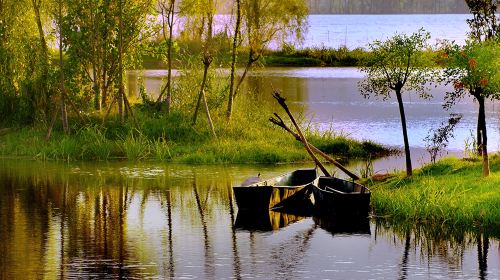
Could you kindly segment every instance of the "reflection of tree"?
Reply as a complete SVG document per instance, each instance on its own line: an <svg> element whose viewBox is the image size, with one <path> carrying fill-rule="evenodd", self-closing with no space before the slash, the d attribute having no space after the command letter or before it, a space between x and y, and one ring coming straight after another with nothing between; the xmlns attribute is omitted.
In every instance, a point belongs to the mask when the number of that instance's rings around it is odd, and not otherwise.
<svg viewBox="0 0 500 280"><path fill-rule="evenodd" d="M237 240L236 236L235 219L234 203L233 200L232 188L231 184L227 184L228 193L229 207L229 211L231 222L231 237L232 243L233 261L233 265L234 279L241 279L241 267L240 260L238 252Z"/></svg>
<svg viewBox="0 0 500 280"><path fill-rule="evenodd" d="M173 252L173 241L172 220L172 206L171 193L169 189L166 193L167 205L167 209L168 231L168 239L169 261L169 278L172 279L175 277L175 264Z"/></svg>
<svg viewBox="0 0 500 280"><path fill-rule="evenodd" d="M214 275L214 263L213 254L208 234L208 230L206 221L205 212L205 207L207 206L209 194L210 195L211 185L206 195L204 203L202 205L196 184L196 177L193 183L193 188L196 201L197 208L199 213L202 226L204 240L205 258L205 271L212 279Z"/></svg>
<svg viewBox="0 0 500 280"><path fill-rule="evenodd" d="M396 244L403 244L404 248L403 256L400 266L400 272L399 279L407 279L408 275L408 265L410 248L414 248L416 252L419 251L421 256L425 256L429 263L436 262L449 269L450 273L462 271L465 253L469 250L473 250L477 246L479 274L479 279L487 279L487 257L490 244L488 234L461 232L456 230L452 231L448 231L444 228L430 225L431 226L401 224L380 220L376 220L375 234L376 240L384 237Z"/></svg>
<svg viewBox="0 0 500 280"><path fill-rule="evenodd" d="M489 241L488 236L484 234L481 237L481 234L478 234L476 238L478 255L479 271L479 278L483 280L488 278L487 277L487 258L489 246Z"/></svg>
<svg viewBox="0 0 500 280"><path fill-rule="evenodd" d="M404 251L402 259L400 266L400 275L398 279L402 280L407 279L408 271L408 262L410 245L411 237L411 233L407 231L405 241Z"/></svg>

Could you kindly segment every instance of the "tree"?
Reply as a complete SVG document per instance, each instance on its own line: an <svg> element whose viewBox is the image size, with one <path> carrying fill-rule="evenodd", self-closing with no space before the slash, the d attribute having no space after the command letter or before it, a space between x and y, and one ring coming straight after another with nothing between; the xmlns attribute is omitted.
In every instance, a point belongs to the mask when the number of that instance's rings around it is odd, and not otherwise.
<svg viewBox="0 0 500 280"><path fill-rule="evenodd" d="M228 107L226 116L229 120L231 117L233 104L234 94L235 69L236 61L237 47L239 44L239 38L241 23L241 0L235 0L236 4L236 21L235 25L232 45L231 56L231 65L230 80L228 100Z"/></svg>
<svg viewBox="0 0 500 280"><path fill-rule="evenodd" d="M94 106L97 111L108 105L108 92L115 85L120 86L119 80L121 71L135 62L134 56L137 50L141 48L141 44L151 36L152 30L147 19L148 15L152 14L151 4L152 0L124 0L120 1L102 0L82 0L77 2L73 1L68 2L68 13L63 22L65 30L65 40L67 44L68 58L79 63L86 79L91 83L94 94ZM119 93L115 95L111 103L115 102L122 97L120 88ZM120 57L122 53L122 60L122 70L120 66ZM113 105L109 104L108 112ZM117 102L119 107L123 102Z"/></svg>
<svg viewBox="0 0 500 280"><path fill-rule="evenodd" d="M166 105L165 109L167 114L169 113L172 101L172 59L173 37L174 18L175 12L175 0L158 0L157 4L161 18L161 29L163 36L163 40L165 41L167 48L166 54L167 66L167 82L165 86L158 97L158 101L161 99L165 91L167 92L166 99Z"/></svg>
<svg viewBox="0 0 500 280"><path fill-rule="evenodd" d="M65 96L66 92L65 87L65 82L63 62L63 47L64 49L63 40L63 29L62 25L63 15L63 0L58 0L58 13L57 18L59 30L59 58L60 90L60 100L61 118L63 126L64 131L67 135L69 132L69 128L66 107ZM50 136L50 132L48 135Z"/></svg>
<svg viewBox="0 0 500 280"><path fill-rule="evenodd" d="M444 79L449 83L453 84L453 91L446 93L444 107L448 109L467 94L473 96L479 105L478 113L477 132L479 151L483 158L483 175L488 176L490 172L487 148L487 132L485 106L485 102L489 99L500 100L500 43L492 40L488 40L483 42L473 41L468 41L464 47L454 44L446 46L443 56L445 58L446 66L444 73Z"/></svg>
<svg viewBox="0 0 500 280"><path fill-rule="evenodd" d="M406 119L402 95L403 91L414 91L423 98L430 97L428 88L426 85L430 78L427 66L429 61L423 53L427 41L430 37L429 33L421 29L409 36L397 34L385 41L375 41L369 45L372 55L366 67L360 69L367 74L366 78L359 85L361 93L366 99L372 94L385 100L389 98L392 91L396 95L400 114L405 151L406 161L406 170L407 176L412 176L412 167L406 123Z"/></svg>
<svg viewBox="0 0 500 280"><path fill-rule="evenodd" d="M37 36L37 23L35 22L36 16L32 7L32 2L25 0L16 1L10 0L0 0L0 119L3 121L15 121L27 124L32 124L36 121L42 119L45 114L46 105L50 102L42 92L43 85L47 85L49 80L42 72L48 73L41 70L44 60L41 54L39 42Z"/></svg>
<svg viewBox="0 0 500 280"><path fill-rule="evenodd" d="M500 26L497 23L496 12L498 4L498 0L465 0L466 3L474 18L466 20L469 26L471 31L469 35L471 39L479 41L489 40L487 39L495 38L498 34Z"/></svg>
<svg viewBox="0 0 500 280"><path fill-rule="evenodd" d="M39 55L38 59L37 59L40 71L40 76L38 80L38 97L41 101L44 112L45 118L48 119L49 112L50 106L50 100L51 96L49 88L49 76L50 66L49 55L46 37L44 29L44 25L42 17L42 8L43 0L31 0L32 7L35 17L35 19L39 36L40 45L39 50Z"/></svg>
<svg viewBox="0 0 500 280"><path fill-rule="evenodd" d="M498 0L464 0L468 6L474 18L466 20L470 28L469 38L474 41L479 42L496 38L498 38L499 28L500 30L500 25L497 25L496 11L498 3ZM477 137L476 141L479 148L483 144L479 126L479 123L476 132ZM481 148L478 149L478 154L481 155Z"/></svg>
<svg viewBox="0 0 500 280"><path fill-rule="evenodd" d="M215 46L213 38L213 22L215 11L216 13L214 0L200 0L189 3L183 3L184 8L180 8L187 14L188 18L187 26L195 27L198 32L194 35L199 37L197 39L201 40L202 46L202 51L203 74L198 95L196 106L193 117L193 124L195 124L197 120L197 116L201 102L202 100L204 106L208 122L214 137L216 137L214 126L210 114L205 92L207 81L208 70L214 58Z"/></svg>
<svg viewBox="0 0 500 280"><path fill-rule="evenodd" d="M306 2L303 0L282 1L278 0L254 0L250 1L241 1L240 6L243 23L242 29L245 36L243 39L248 50L245 67L242 75L237 82L233 92L230 96L228 102L227 116L230 117L232 110L234 97L238 94L239 89L248 72L252 67L262 56L265 49L268 48L271 42L278 44L294 36L299 42L302 37L302 32L305 27L306 18L308 10Z"/></svg>

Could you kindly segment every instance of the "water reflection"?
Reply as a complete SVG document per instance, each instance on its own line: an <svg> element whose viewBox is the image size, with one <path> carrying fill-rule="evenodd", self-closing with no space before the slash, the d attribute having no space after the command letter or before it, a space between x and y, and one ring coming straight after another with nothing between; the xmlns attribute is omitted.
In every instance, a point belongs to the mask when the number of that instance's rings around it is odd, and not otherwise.
<svg viewBox="0 0 500 280"><path fill-rule="evenodd" d="M267 211L263 216L246 215L236 209L231 187L258 170L273 175L295 167L257 167L185 166L146 164L130 166L103 163L92 167L81 164L70 166L53 163L38 163L15 161L0 161L0 274L0 279L70 279L149 278L172 279L186 278L223 279L283 279L323 278L348 279L417 279L422 278L491 279L500 274L500 256L498 236L493 234L450 233L436 227L430 229L387 224L366 219L348 223L323 217L305 217ZM162 170L154 175L135 176L123 171L125 167L129 170ZM242 217L251 221L241 223ZM257 218L257 229L253 224Z"/></svg>

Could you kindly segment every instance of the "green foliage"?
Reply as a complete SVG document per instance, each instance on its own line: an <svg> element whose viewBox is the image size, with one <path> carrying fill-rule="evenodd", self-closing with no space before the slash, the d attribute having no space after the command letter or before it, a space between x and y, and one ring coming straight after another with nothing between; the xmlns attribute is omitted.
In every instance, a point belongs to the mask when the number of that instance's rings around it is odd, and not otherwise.
<svg viewBox="0 0 500 280"><path fill-rule="evenodd" d="M373 192L372 199L372 205L377 216L384 216L391 220L404 221L414 224L424 224L441 227L444 225L451 228L472 230L477 227L491 230L500 227L500 194L497 189L500 184L500 154L491 157L491 167L494 171L490 177L486 178L480 176L482 167L480 162L474 162L451 158L444 159L434 164L427 165L417 171L411 179L405 178L400 174L382 183L377 183L371 186Z"/></svg>
<svg viewBox="0 0 500 280"><path fill-rule="evenodd" d="M150 153L149 149L151 144L151 142L140 133L138 132L131 131L120 143L122 149L127 159L136 161L148 157Z"/></svg>
<svg viewBox="0 0 500 280"><path fill-rule="evenodd" d="M461 46L454 44L445 45L442 55L446 67L443 76L443 80L449 84L453 84L453 91L447 93L445 97L445 107L449 108L467 93L481 97L496 99L500 99L500 43L489 40L484 42L479 42L468 41L465 46Z"/></svg>
<svg viewBox="0 0 500 280"><path fill-rule="evenodd" d="M384 41L375 41L369 45L370 55L365 63L368 66L361 67L361 71L365 72L368 77L359 84L360 91L363 96L368 97L372 94L382 97L384 99L390 98L390 93L397 90L414 91L424 98L429 97L429 90L427 83L432 80L431 72L429 67L432 63L429 57L425 55L425 49L427 46L427 41L430 37L429 33L421 29L409 36L398 34Z"/></svg>

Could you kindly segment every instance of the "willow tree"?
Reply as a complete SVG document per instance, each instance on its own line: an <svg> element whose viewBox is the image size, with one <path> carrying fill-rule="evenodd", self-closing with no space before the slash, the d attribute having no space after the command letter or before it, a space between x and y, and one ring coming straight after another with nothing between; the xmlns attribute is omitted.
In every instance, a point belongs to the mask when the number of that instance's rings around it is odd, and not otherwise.
<svg viewBox="0 0 500 280"><path fill-rule="evenodd" d="M216 8L214 0L197 0L190 2L183 2L182 10L187 19L186 28L192 28L197 31L193 34L199 41L200 39L202 45L201 50L201 58L203 65L203 74L201 82L196 105L193 117L193 124L195 124L197 120L197 115L202 101L203 102L208 122L213 136L216 137L214 126L210 114L205 92L206 92L207 79L209 68L214 59L215 47L216 47L213 39L214 15L216 12Z"/></svg>
<svg viewBox="0 0 500 280"><path fill-rule="evenodd" d="M39 102L44 112L45 118L48 119L51 95L49 81L49 73L51 66L46 36L44 28L49 17L48 16L50 9L48 1L38 0L31 0L31 5L37 27L39 40L39 44L37 61L39 73L37 81L37 96L40 101Z"/></svg>
<svg viewBox="0 0 500 280"><path fill-rule="evenodd" d="M3 121L16 121L30 124L37 120L41 120L45 106L49 102L46 98L41 96L38 85L43 81L47 82L47 78L42 79L40 73L40 56L35 17L30 1L24 0L15 1L13 0L0 0L0 119Z"/></svg>
<svg viewBox="0 0 500 280"><path fill-rule="evenodd" d="M488 40L483 42L468 41L465 46L451 45L446 48L443 55L446 59L446 67L444 73L445 78L448 82L453 84L453 91L447 92L445 98L445 109L450 107L466 95L472 96L478 103L478 120L477 124L478 138L480 140L478 149L483 159L483 176L488 176L490 172L487 145L488 144L486 118L485 106L486 100L500 100L500 44L492 40Z"/></svg>
<svg viewBox="0 0 500 280"><path fill-rule="evenodd" d="M401 121L406 160L406 170L407 176L412 176L412 167L403 98L403 93L412 91L418 94L423 98L430 98L429 89L426 85L430 78L429 72L427 66L429 61L423 53L430 35L422 29L411 35L403 35L397 34L390 38L384 41L375 41L368 46L372 54L367 66L360 69L366 73L366 78L359 85L361 94L368 98L372 94L385 100L389 99L392 92L396 95Z"/></svg>
<svg viewBox="0 0 500 280"><path fill-rule="evenodd" d="M248 72L252 67L262 56L264 51L273 43L275 47L288 40L300 41L306 25L306 18L308 14L307 2L303 0L292 0L288 1L272 0L253 0L251 1L237 1L241 7L242 27L242 39L247 50L247 56L244 70L234 89L230 89L228 103L227 116L230 118L233 106L233 99L238 93L240 87Z"/></svg>
<svg viewBox="0 0 500 280"><path fill-rule="evenodd" d="M236 6L236 17L234 30L233 35L232 47L231 52L231 62L230 79L228 101L227 118L230 119L231 117L233 104L234 92L235 73L236 67L236 62L237 48L240 43L239 40L240 36L241 22L241 0L235 0Z"/></svg>
<svg viewBox="0 0 500 280"><path fill-rule="evenodd" d="M163 36L163 39L167 47L166 51L167 69L167 80L166 84L163 88L158 98L159 102L161 99L166 91L165 106L165 110L167 114L169 114L172 101L172 62L173 36L174 20L176 5L176 0L158 0L157 5L158 12L161 17L161 32Z"/></svg>
<svg viewBox="0 0 500 280"><path fill-rule="evenodd" d="M120 67L120 58L122 53L124 70L133 62L137 49L141 47L141 43L148 39L152 33L148 16L153 13L152 0L123 0L119 1L103 0L83 0L76 2L68 0L68 14L64 23L65 31L65 40L68 44L67 51L69 58L79 63L86 79L91 83L94 94L94 106L97 111L104 107L112 107L109 103L109 90L115 86L120 87L119 81L122 69ZM122 94L120 89L110 102L114 103L120 99ZM117 102L120 107L122 102Z"/></svg>

